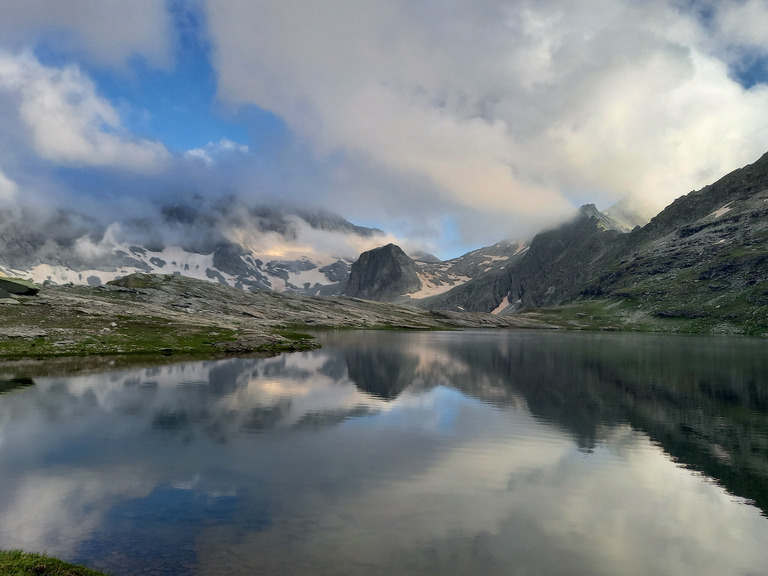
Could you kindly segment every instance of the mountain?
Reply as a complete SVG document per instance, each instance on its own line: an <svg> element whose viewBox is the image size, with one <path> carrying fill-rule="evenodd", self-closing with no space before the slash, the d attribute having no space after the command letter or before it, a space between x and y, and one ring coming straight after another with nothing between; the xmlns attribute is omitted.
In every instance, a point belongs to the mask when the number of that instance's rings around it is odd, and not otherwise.
<svg viewBox="0 0 768 576"><path fill-rule="evenodd" d="M677 199L645 225L631 231L588 204L573 221L535 236L525 254L493 274L485 274L418 305L434 309L512 312L523 309L560 306L560 310L547 312L574 326L762 334L768 330L768 163L768 153L754 163L733 172L714 183Z"/></svg>
<svg viewBox="0 0 768 576"><path fill-rule="evenodd" d="M352 265L348 282L344 294L348 296L380 301L391 301L402 295L416 292L423 286L414 260L407 256L400 247L390 243L391 244L362 253L357 261Z"/></svg>
<svg viewBox="0 0 768 576"><path fill-rule="evenodd" d="M768 153L754 163L731 173L710 185L679 198L651 220L649 224L628 234L619 255L604 261L584 288L584 296L623 300L626 306L634 306L656 318L688 320L723 332L742 331L761 333L768 318Z"/></svg>
<svg viewBox="0 0 768 576"><path fill-rule="evenodd" d="M44 218L21 215L0 211L0 275L29 278L38 283L101 285L113 279L135 273L179 274L248 290L264 289L309 294L338 294L344 289L351 264L359 252L359 245L369 245L384 233L380 230L357 226L337 215L320 211L245 205L233 199L229 202L213 205L190 203L162 206L150 217L113 222L106 226L74 210L60 210ZM313 244L326 246L325 251L314 248Z"/></svg>
<svg viewBox="0 0 768 576"><path fill-rule="evenodd" d="M582 284L592 268L607 254L615 251L617 241L625 228L590 204L582 207L574 219L554 229L537 234L526 249L519 251L515 257L504 260L500 266L474 275L473 279L441 295L426 299L417 305L434 309L494 312L511 312L524 308L561 304L579 294Z"/></svg>
<svg viewBox="0 0 768 576"><path fill-rule="evenodd" d="M520 242L503 241L491 246L475 250L455 259L442 261L430 254L414 253L414 259L405 254L400 247L392 244L363 253L352 267L345 295L379 301L406 303L416 303L451 290L475 279L483 278L503 268L506 264L525 253L527 246Z"/></svg>
<svg viewBox="0 0 768 576"><path fill-rule="evenodd" d="M31 278L37 282L97 284L136 272L156 272L185 275L251 291L272 290L318 295L344 294L361 298L411 304L435 311L512 313L531 308L554 324L590 328L701 331L762 334L768 330L768 153L755 163L735 171L712 184L677 199L645 225L622 202L603 213L590 204L583 206L571 221L536 235L529 243L505 241L444 262L425 252L409 256L393 244L365 252L384 235L380 230L356 226L337 215L296 209L248 206L234 199L212 204L201 199L161 207L155 215L104 225L74 210L57 210L40 220L0 211L0 275Z"/></svg>

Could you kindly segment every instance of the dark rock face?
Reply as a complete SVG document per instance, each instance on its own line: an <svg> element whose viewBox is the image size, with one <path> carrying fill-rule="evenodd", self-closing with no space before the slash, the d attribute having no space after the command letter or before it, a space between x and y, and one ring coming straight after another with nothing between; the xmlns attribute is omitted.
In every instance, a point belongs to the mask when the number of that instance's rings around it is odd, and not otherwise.
<svg viewBox="0 0 768 576"><path fill-rule="evenodd" d="M343 282L348 278L350 267L347 263L342 260L337 260L336 262L320 269L320 270L330 282Z"/></svg>
<svg viewBox="0 0 768 576"><path fill-rule="evenodd" d="M418 291L422 285L414 261L405 254L400 247L393 244L388 245L362 253L357 261L352 265L348 284L344 293L348 296L380 301L392 301L404 295Z"/></svg>

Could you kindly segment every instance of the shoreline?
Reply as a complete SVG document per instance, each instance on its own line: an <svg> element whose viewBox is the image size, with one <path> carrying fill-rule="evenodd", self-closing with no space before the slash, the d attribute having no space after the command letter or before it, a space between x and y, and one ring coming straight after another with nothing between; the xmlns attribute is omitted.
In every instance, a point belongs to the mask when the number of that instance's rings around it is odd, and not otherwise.
<svg viewBox="0 0 768 576"><path fill-rule="evenodd" d="M719 319L662 317L619 300L587 300L554 308L523 311L513 315L425 310L414 307L369 301L341 296L312 297L267 291L251 292L180 276L138 274L126 277L104 286L43 286L36 296L17 296L18 304L0 304L0 368L21 362L82 358L123 359L132 363L150 360L156 362L222 358L255 354L271 355L316 349L318 345L306 331L321 329L445 330L488 328L549 329L746 335L766 336L765 327L722 323Z"/></svg>
<svg viewBox="0 0 768 576"><path fill-rule="evenodd" d="M0 365L18 361L100 357L138 357L211 359L252 354L270 354L312 350L318 346L306 329L451 330L465 328L554 328L544 322L525 316L497 316L474 313L431 312L415 308L340 296L313 297L271 292L250 292L180 276L132 275L105 286L44 286L36 296L18 296L18 304L3 304L0 315Z"/></svg>

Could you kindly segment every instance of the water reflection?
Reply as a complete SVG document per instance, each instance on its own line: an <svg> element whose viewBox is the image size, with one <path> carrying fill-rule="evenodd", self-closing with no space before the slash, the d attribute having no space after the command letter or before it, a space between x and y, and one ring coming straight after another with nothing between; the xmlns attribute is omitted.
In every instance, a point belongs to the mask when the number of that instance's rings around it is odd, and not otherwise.
<svg viewBox="0 0 768 576"><path fill-rule="evenodd" d="M35 386L16 388L0 396L0 547L38 548L120 574L272 574L483 574L760 574L768 564L766 507L768 444L766 344L759 340L522 332L424 333L342 333L323 334L323 350L268 359L232 359L72 377L35 378Z"/></svg>

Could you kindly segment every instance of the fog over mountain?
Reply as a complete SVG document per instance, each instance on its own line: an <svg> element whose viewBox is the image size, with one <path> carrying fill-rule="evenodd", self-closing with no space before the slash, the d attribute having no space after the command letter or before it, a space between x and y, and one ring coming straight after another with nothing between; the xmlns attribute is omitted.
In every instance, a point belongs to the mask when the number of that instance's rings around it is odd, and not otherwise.
<svg viewBox="0 0 768 576"><path fill-rule="evenodd" d="M378 229L356 226L340 216L322 210L274 204L250 205L233 196L214 200L195 195L187 201L170 204L147 204L151 209L142 214L128 212L124 218L110 220L99 214L91 215L78 211L76 207L37 211L30 208L19 210L0 210L0 273L30 277L38 282L98 284L134 272L178 273L242 287L315 292L322 286L346 281L348 268L361 252L391 238Z"/></svg>

